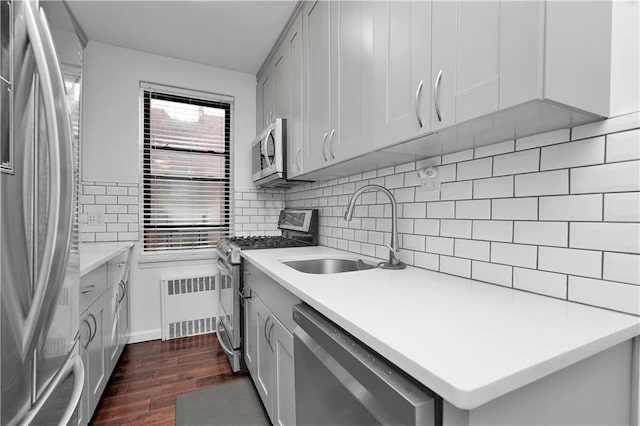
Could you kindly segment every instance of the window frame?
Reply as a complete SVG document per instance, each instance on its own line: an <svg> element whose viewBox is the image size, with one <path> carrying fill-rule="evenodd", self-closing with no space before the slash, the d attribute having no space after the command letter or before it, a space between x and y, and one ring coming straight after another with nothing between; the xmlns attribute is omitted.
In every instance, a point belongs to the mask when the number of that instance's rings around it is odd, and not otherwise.
<svg viewBox="0 0 640 426"><path fill-rule="evenodd" d="M222 237L231 235L233 226L232 205L234 201L233 192L233 127L234 101L233 97L140 82L140 106L141 190L141 196L139 202L141 213L141 261L149 262L179 260L184 257L194 260L202 258L211 258L215 252L215 247L202 247L172 248L171 246L147 248L146 241L147 231L153 229L177 227L169 224L164 225L154 224L151 216L152 208L148 207L153 189L153 182L159 179L178 182L216 182L223 183L224 194L220 199L225 207L223 213L224 223L217 225L203 225L209 230L223 230ZM151 99L157 99L225 110L225 119L224 152L209 150L168 147L153 147L151 142L150 133ZM192 177L176 175L159 175L151 173L151 154L153 149L168 152L174 152L208 154L212 156L220 156L224 158L224 178L218 177ZM185 229L204 226L199 224L179 226Z"/></svg>

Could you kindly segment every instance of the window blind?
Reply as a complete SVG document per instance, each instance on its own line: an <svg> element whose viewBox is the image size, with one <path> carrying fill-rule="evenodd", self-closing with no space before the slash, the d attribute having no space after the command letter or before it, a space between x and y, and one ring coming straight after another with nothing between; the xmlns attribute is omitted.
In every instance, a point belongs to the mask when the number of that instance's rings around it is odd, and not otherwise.
<svg viewBox="0 0 640 426"><path fill-rule="evenodd" d="M141 88L143 123L142 171L144 252L157 252L214 248L219 239L229 235L231 199L231 142L232 102L228 100L219 100L176 93L144 84Z"/></svg>

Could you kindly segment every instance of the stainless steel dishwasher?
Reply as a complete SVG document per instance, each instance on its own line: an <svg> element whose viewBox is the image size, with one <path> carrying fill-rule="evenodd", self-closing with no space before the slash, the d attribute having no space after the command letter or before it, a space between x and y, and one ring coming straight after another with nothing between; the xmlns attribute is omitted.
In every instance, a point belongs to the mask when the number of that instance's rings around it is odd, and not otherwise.
<svg viewBox="0 0 640 426"><path fill-rule="evenodd" d="M442 399L418 383L306 304L298 304L293 309L293 318L297 325L294 332L294 342L296 423L300 425L433 425L438 426L442 424Z"/></svg>

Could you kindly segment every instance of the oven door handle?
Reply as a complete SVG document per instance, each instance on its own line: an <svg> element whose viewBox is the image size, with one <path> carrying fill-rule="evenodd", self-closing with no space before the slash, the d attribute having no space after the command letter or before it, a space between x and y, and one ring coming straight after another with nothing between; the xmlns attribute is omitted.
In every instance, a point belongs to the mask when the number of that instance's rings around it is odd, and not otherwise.
<svg viewBox="0 0 640 426"><path fill-rule="evenodd" d="M233 351L228 348L225 344L222 335L220 327L222 326L223 328L223 333L225 330L221 320L219 318L217 321L216 329L218 340L219 343L225 353L229 356L233 356Z"/></svg>
<svg viewBox="0 0 640 426"><path fill-rule="evenodd" d="M231 274L232 270L226 263L223 259L219 258L218 257L217 262L218 266L227 272Z"/></svg>

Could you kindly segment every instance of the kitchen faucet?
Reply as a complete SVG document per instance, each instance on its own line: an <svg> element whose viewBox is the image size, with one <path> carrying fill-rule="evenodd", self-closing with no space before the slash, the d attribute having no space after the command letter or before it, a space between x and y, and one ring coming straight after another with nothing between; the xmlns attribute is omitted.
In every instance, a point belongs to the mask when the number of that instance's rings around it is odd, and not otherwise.
<svg viewBox="0 0 640 426"><path fill-rule="evenodd" d="M358 189L353 195L349 202L347 209L344 215L344 220L349 221L352 219L356 201L362 193L370 191L381 191L387 195L392 205L392 216L391 239L390 244L385 244L389 251L389 262L379 262L378 267L385 269L402 269L407 266L398 259L399 251L397 229L397 206L396 201L392 193L386 188L380 185L371 184Z"/></svg>

